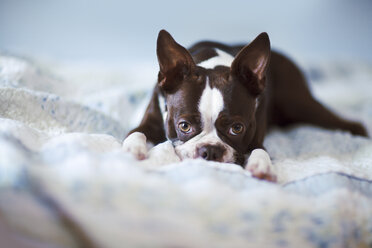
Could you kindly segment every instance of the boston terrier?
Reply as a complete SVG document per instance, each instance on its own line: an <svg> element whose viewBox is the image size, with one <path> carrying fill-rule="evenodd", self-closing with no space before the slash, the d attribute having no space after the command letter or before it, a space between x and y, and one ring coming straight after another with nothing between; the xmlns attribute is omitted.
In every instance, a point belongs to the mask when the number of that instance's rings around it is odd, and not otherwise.
<svg viewBox="0 0 372 248"><path fill-rule="evenodd" d="M274 125L282 127L297 123L308 123L330 129L339 129L348 131L355 135L367 136L366 129L359 123L346 120L333 113L313 98L306 83L305 77L294 63L280 53L271 50L268 33L262 33L246 46L240 45L229 46L221 43L205 41L197 43L187 50L177 43L167 31L160 30L157 41L157 55L160 68L157 82L150 101L140 125L129 133L123 144L124 150L131 152L139 159L145 159L147 155L146 141L155 145L168 140L172 142L175 152L180 159L197 158L214 161L239 164L251 172L253 176L263 179L275 180L275 175L270 158L263 146L264 137L268 129Z"/></svg>

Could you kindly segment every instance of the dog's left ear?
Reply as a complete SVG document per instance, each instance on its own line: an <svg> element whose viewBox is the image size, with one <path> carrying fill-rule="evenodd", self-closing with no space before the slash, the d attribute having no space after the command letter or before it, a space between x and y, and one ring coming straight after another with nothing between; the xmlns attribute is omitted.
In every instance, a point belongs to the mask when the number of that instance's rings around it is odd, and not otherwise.
<svg viewBox="0 0 372 248"><path fill-rule="evenodd" d="M237 55L232 63L231 68L231 74L236 77L247 87L251 94L256 95L260 94L264 90L265 86L265 76L267 68L269 64L270 56L271 53L270 42L268 34L264 32L259 35L249 44L242 49Z"/></svg>
<svg viewBox="0 0 372 248"><path fill-rule="evenodd" d="M159 85L162 89L166 90L170 89L174 87L176 82L181 80L185 76L192 72L195 67L195 64L189 52L182 46L177 43L167 31L161 30L159 33L157 43L157 55L160 69L159 76Z"/></svg>

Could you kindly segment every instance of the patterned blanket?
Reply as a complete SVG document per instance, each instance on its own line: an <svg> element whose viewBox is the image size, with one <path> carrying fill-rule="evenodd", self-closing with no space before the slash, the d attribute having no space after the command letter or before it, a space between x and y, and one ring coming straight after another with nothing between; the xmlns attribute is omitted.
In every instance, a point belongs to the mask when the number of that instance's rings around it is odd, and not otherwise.
<svg viewBox="0 0 372 248"><path fill-rule="evenodd" d="M298 126L286 130L274 129L268 135L264 144L272 158L278 177L278 184L252 178L249 172L236 165L194 160L175 162L167 158L167 149L172 149L168 142L153 149L165 159L140 162L121 150L121 141L141 113L136 110L142 103L152 86L153 81L142 82L143 78L133 76L145 65L134 66L121 74L112 68L56 64L47 66L21 58L4 55L0 57L0 214L12 231L31 243L51 247L372 247L372 140L335 130L331 131L309 126ZM326 105L351 119L361 120L372 135L372 67L364 64L336 62L319 64L303 63L314 94ZM150 79L155 74L156 67L147 70Z"/></svg>

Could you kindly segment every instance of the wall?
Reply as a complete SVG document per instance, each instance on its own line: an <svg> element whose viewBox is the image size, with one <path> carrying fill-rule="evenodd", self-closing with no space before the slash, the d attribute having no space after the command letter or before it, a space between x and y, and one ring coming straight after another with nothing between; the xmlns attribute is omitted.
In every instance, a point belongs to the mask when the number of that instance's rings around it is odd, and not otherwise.
<svg viewBox="0 0 372 248"><path fill-rule="evenodd" d="M129 61L135 59L155 60L155 43L158 31L163 28L171 32L179 43L189 45L199 39L213 39L227 42L246 41L252 39L262 31L269 32L273 46L283 50L295 57L316 60L327 58L356 58L362 60L372 61L372 53L370 47L372 43L372 1L332 0L326 1L322 0L304 1L292 0L274 1L199 1L194 0L184 1L167 0L163 1L123 1L115 0L99 1L95 0L85 1L70 0L58 1L36 0L0 0L0 50L29 55L39 55L66 60Z"/></svg>

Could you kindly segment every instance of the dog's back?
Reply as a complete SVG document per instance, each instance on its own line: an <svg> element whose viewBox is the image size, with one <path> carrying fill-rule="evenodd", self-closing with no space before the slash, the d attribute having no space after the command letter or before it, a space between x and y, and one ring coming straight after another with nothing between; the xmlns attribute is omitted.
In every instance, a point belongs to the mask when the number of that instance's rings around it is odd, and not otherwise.
<svg viewBox="0 0 372 248"><path fill-rule="evenodd" d="M367 136L366 130L360 123L349 121L339 117L330 111L313 98L309 89L304 75L294 62L279 52L271 50L270 64L266 74L266 90L260 97L261 107L266 114L263 125L267 123L268 127L274 125L281 126L285 126L297 123L307 123L320 126L329 129L339 129L349 131L355 135ZM222 43L210 41L203 41L195 44L188 49L196 64L206 61L214 57L220 55L215 51L220 50L230 54L234 57L244 48L244 45L227 45Z"/></svg>

